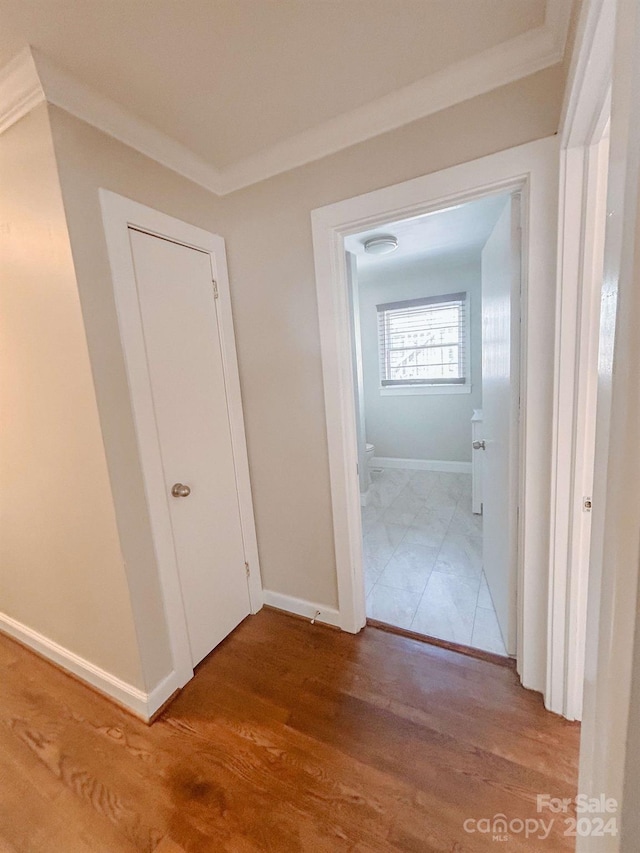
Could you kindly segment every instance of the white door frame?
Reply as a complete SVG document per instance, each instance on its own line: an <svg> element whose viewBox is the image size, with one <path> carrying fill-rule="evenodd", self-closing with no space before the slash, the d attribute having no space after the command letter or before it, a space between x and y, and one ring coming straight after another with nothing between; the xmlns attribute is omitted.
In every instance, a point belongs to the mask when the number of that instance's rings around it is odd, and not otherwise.
<svg viewBox="0 0 640 853"><path fill-rule="evenodd" d="M355 633L365 625L360 508L358 484L353 380L351 366L351 341L344 255L344 237L395 220L419 215L492 193L523 189L523 257L521 393L524 402L521 420L520 451L521 464L520 483L518 672L524 685L544 693L546 685L546 625L548 602L549 469L553 380L553 308L555 300L558 170L558 138L550 137L312 211L312 221L328 441L340 622L342 629Z"/></svg>
<svg viewBox="0 0 640 853"><path fill-rule="evenodd" d="M550 579L548 634L549 661L547 691L548 708L570 719L582 719L591 522L591 515L583 507L584 499L592 495L595 444L599 315L606 213L608 142L615 15L615 4L607 0L587 0L582 8L563 112L561 132L557 295L554 397L554 435L551 500Z"/></svg>
<svg viewBox="0 0 640 853"><path fill-rule="evenodd" d="M577 838L576 851L595 853L636 850L638 845L638 768L640 625L638 610L640 531L638 523L640 516L640 397L638 384L640 303L640 7L637 0L611 0L616 6L614 45L610 164L600 329L601 352L598 367L597 435L590 574L584 708L580 748L579 792L591 798L603 792L616 803L617 835L600 838L591 833Z"/></svg>
<svg viewBox="0 0 640 853"><path fill-rule="evenodd" d="M151 714L194 675L164 476L136 284L132 250L128 231L129 225L149 234L205 252L210 256L213 281L217 282L219 328L242 533L246 560L250 566L249 585L250 609L253 614L263 606L263 597L257 546L240 387L224 240L218 236L109 191L100 188L100 200L120 331L148 508L173 663L173 673L164 683L163 696L154 696L155 708L149 708ZM133 604L134 621L141 609Z"/></svg>

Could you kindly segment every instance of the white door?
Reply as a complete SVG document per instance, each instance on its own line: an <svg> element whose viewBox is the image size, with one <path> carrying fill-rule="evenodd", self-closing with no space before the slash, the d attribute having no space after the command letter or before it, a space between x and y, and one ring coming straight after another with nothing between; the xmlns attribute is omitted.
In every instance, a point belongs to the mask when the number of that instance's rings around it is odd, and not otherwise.
<svg viewBox="0 0 640 853"><path fill-rule="evenodd" d="M214 295L210 254L129 228L129 232L167 496L193 664L199 662L250 613L250 603L220 336L217 301ZM172 489L179 485L188 487L177 492L190 490L187 496L173 496Z"/></svg>
<svg viewBox="0 0 640 853"><path fill-rule="evenodd" d="M352 335L352 363L355 398L355 407L356 429L358 448L358 471L361 496L367 494L371 481L366 452L366 441L362 351L361 338L358 279L356 254L346 251L347 282L349 306L350 324Z"/></svg>
<svg viewBox="0 0 640 853"><path fill-rule="evenodd" d="M483 566L508 654L516 654L516 622L518 491L519 328L520 256L519 196L509 199L482 252L482 351L483 431L484 449L475 449L474 453L483 453Z"/></svg>

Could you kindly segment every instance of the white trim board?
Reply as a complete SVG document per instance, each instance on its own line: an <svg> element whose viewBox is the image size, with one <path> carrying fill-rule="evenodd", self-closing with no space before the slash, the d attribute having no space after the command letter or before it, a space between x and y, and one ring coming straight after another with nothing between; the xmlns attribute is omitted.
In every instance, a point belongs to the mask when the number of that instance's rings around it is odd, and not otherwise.
<svg viewBox="0 0 640 853"><path fill-rule="evenodd" d="M559 209L553 437L552 459L548 646L550 650L547 691L549 708L573 720L582 718L587 627L587 594L590 558L591 514L584 511L583 499L592 495L595 445L599 323L606 215L608 151L607 125L610 109L616 5L605 0L586 0L582 6L565 99L561 129Z"/></svg>
<svg viewBox="0 0 640 853"><path fill-rule="evenodd" d="M122 680L4 613L0 613L0 630L43 657L85 682L147 722L156 711L178 690L180 686L174 673L168 675L150 693L146 693Z"/></svg>
<svg viewBox="0 0 640 853"><path fill-rule="evenodd" d="M602 129L597 126L604 107L610 107L613 59L613 48L615 24L615 4L604 0L585 0L582 6L576 36L576 43L569 71L569 78L565 93L560 128L561 148L583 147L602 137Z"/></svg>
<svg viewBox="0 0 640 853"><path fill-rule="evenodd" d="M39 51L27 47L0 72L0 133L42 101L54 104L217 195L225 195L334 153L530 75L560 62L563 58L571 9L569 0L547 0L544 24L355 109L281 141L223 169L219 169L177 141L60 69ZM3 86L4 78L10 79L9 86Z"/></svg>
<svg viewBox="0 0 640 853"><path fill-rule="evenodd" d="M46 99L30 49L26 48L0 70L0 134L6 130Z"/></svg>
<svg viewBox="0 0 640 853"><path fill-rule="evenodd" d="M264 604L284 612L304 617L311 621L315 616L315 621L321 623L333 626L340 627L340 615L337 609L325 605L271 591L263 590Z"/></svg>
<svg viewBox="0 0 640 853"><path fill-rule="evenodd" d="M548 615L549 467L553 380L553 307L555 294L559 139L549 137L314 210L311 214L323 372L340 619L342 629L356 633L365 625L364 586L361 573L362 547L351 350L352 343L347 299L344 240L347 235L400 219L417 216L494 193L522 191L523 245L521 389L523 402L519 441L521 460L519 508L518 595L519 603L517 665L523 686L545 693L547 670L546 626Z"/></svg>
<svg viewBox="0 0 640 853"><path fill-rule="evenodd" d="M472 463L463 461L430 460L418 459L387 457L374 457L371 461L371 467L403 469L429 471L472 474Z"/></svg>
<svg viewBox="0 0 640 853"><path fill-rule="evenodd" d="M219 193L223 195L326 156L457 104L523 78L562 61L570 18L571 4L565 0L547 0L544 24L460 62L451 65L416 82L274 145L221 171Z"/></svg>

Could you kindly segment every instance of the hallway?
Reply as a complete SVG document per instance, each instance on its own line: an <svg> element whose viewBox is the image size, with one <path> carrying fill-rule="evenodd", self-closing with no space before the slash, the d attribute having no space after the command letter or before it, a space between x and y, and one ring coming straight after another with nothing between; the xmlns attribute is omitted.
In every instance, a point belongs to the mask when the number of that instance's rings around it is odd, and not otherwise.
<svg viewBox="0 0 640 853"><path fill-rule="evenodd" d="M356 637L268 610L249 618L199 666L196 676L151 728L7 638L0 637L3 690L0 702L0 849L16 853L183 853L277 851L370 853L374 851L486 851L496 849L491 835L464 832L463 821L503 813L509 818L536 818L535 795L575 796L579 727L545 711L538 695L520 688L511 665L500 666L369 628ZM564 822L556 817L550 838L543 841L512 835L508 850L573 850L573 839L563 837Z"/></svg>

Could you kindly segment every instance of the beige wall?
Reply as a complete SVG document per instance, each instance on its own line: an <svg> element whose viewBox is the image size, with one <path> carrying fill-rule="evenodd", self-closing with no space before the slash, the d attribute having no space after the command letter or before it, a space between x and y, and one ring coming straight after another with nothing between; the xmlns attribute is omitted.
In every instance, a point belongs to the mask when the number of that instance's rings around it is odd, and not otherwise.
<svg viewBox="0 0 640 853"><path fill-rule="evenodd" d="M0 387L2 411L0 437L0 612L137 687L144 686L108 477L85 334L71 256L46 108L42 105L0 136Z"/></svg>
<svg viewBox="0 0 640 853"><path fill-rule="evenodd" d="M310 215L312 209L552 134L557 130L564 75L560 68L553 68L519 82L461 104L395 131L236 193L222 200L227 243L259 537L266 586L274 590L329 604L336 600L326 436Z"/></svg>
<svg viewBox="0 0 640 853"><path fill-rule="evenodd" d="M50 120L79 291L91 360L121 543L126 565L147 688L155 686L172 668L163 606L132 416L97 188L103 187L215 232L220 232L220 219L216 215L216 198L211 194L59 109L49 106Z"/></svg>
<svg viewBox="0 0 640 853"><path fill-rule="evenodd" d="M122 541L135 599L147 592L146 624L151 625L160 606L143 494L98 204L97 188L105 187L226 237L258 538L264 585L271 590L332 606L337 605L323 393L310 219L311 209L553 134L557 129L564 79L563 68L555 67L309 165L219 199L56 108L50 108L53 133L94 374ZM143 649L153 649L152 636L140 638Z"/></svg>

